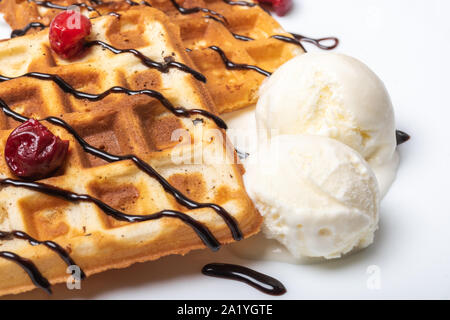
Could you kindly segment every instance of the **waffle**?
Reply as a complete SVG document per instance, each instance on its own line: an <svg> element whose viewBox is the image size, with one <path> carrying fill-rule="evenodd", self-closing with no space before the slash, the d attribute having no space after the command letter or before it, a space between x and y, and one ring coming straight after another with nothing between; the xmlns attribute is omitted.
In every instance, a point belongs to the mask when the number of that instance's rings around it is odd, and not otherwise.
<svg viewBox="0 0 450 320"><path fill-rule="evenodd" d="M19 76L30 71L57 74L74 88L83 92L98 93L118 85L135 90L152 89L160 92L177 107L182 106L189 110L196 108L213 111L213 103L204 85L190 74L174 68L162 73L145 65L131 53L115 54L98 46L89 47L84 56L73 61L62 60L49 49L47 29L38 33L0 42L0 75L17 78L0 83L0 97L15 113L40 119L53 115L67 122L86 142L100 150L119 155L133 154L149 164L174 187L189 198L202 203L214 203L223 207L237 221L244 238L258 232L262 220L246 194L241 178L240 168L235 162L235 153L224 134L210 118L199 115L188 117L175 116L158 100L145 95L111 94L98 101L77 98L63 91L55 82ZM156 220L132 223L118 220L108 215L98 206L90 202L71 202L22 187L3 186L0 192L0 231L20 230L41 241L51 240L63 247L88 276L109 269L126 267L133 263L151 260L170 254L184 254L206 246L190 226L178 219L166 217ZM151 214L166 209L182 212L200 222L223 244L233 241L232 233L222 217L210 207L189 210L184 206L154 178L148 175L131 160L108 162L83 151L81 145L67 130L48 121L41 121L53 133L70 142L69 151L65 164L52 177L38 181L80 194L88 194L125 213L138 216ZM92 20L93 27L90 39L102 40L118 48L134 48L155 61L162 61L169 56L178 62L193 65L182 46L177 27L160 11L150 8L135 8L122 13L121 17L103 16ZM65 272L67 267L57 254L43 245L33 246L23 239L0 240L0 252L12 252L33 262L42 274L53 284L65 281L69 275ZM27 275L16 263L0 258L0 294L19 293L36 288ZM0 150L4 150L7 137L19 123L0 112ZM0 171L2 179L14 177L1 156ZM174 140L172 134L177 128L181 138Z"/></svg>
<svg viewBox="0 0 450 320"><path fill-rule="evenodd" d="M174 6L172 0L147 0L151 5L163 11L180 27L182 40L196 66L208 79L207 86L220 113L234 111L256 103L257 99L258 89L265 76L252 70L230 70L226 68L224 63L218 53L207 48L211 46L219 46L230 60L236 63L255 65L271 73L285 62L294 56L304 52L301 46L270 38L274 35L282 35L290 37L273 18L257 5L252 7L228 4L223 0L175 0L182 6L188 8L196 7L207 8L221 14L219 15L208 12L200 12L189 14L181 14ZM49 9L24 0L3 0L0 6L0 10L5 14L6 21L15 29L25 27L29 22L38 21L48 26L52 18L61 10ZM99 12L89 11L90 15L105 14L112 11L126 10L139 2L126 2L122 0L117 0L98 5L93 1L84 1ZM54 0L53 3L65 6L72 4L75 0ZM250 41L237 40L235 36L249 37L256 40Z"/></svg>

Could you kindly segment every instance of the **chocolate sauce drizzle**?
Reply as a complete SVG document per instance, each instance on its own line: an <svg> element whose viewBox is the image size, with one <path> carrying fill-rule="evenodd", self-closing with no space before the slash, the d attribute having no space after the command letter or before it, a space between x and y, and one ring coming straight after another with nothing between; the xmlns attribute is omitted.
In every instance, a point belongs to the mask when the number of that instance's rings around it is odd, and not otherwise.
<svg viewBox="0 0 450 320"><path fill-rule="evenodd" d="M270 37L272 38L289 43L294 44L301 47L303 51L307 52L305 48L301 43L300 41L294 38L282 35L274 35Z"/></svg>
<svg viewBox="0 0 450 320"><path fill-rule="evenodd" d="M142 1L139 3L136 2L131 0L125 0L125 2L131 6L135 6L144 5L150 7L152 7L152 5L146 1ZM98 2L101 2L97 4L105 4L101 1Z"/></svg>
<svg viewBox="0 0 450 320"><path fill-rule="evenodd" d="M124 0L124 2L131 6L135 6L144 5L150 7L152 7L152 5L146 1L142 1L139 3L132 0ZM104 2L101 0L89 0L97 5L103 5L116 4L119 2Z"/></svg>
<svg viewBox="0 0 450 320"><path fill-rule="evenodd" d="M98 207L106 214L117 220L133 223L159 219L165 217L176 218L182 221L191 227L196 232L199 237L211 250L216 251L220 248L220 244L208 228L185 213L173 210L163 210L155 213L144 215L135 215L127 214L111 207L102 201L87 194L79 194L50 185L44 183L16 180L7 178L7 179L0 179L0 185L6 186L21 187L52 196L58 197L70 202L87 202L95 204Z"/></svg>
<svg viewBox="0 0 450 320"><path fill-rule="evenodd" d="M132 0L124 0L123 2L127 3L131 7L143 5L148 7L152 7L152 5L146 1L137 2ZM99 6L104 5L113 4L117 4L117 2L104 2L101 0L89 0Z"/></svg>
<svg viewBox="0 0 450 320"><path fill-rule="evenodd" d="M230 264L218 263L213 263L205 265L202 269L203 275L235 280L243 282L269 295L281 295L286 293L286 289L282 283L276 279L264 274L242 266Z"/></svg>
<svg viewBox="0 0 450 320"><path fill-rule="evenodd" d="M64 6L53 3L49 1L33 0L28 0L28 2L32 2L36 4L37 5L45 7L52 9L65 10L69 9L71 6L75 6L79 7L84 8L90 12L94 12L101 16L101 13L93 7L88 5L85 3L74 3L68 6Z"/></svg>
<svg viewBox="0 0 450 320"><path fill-rule="evenodd" d="M235 5L242 6L253 7L258 6L256 5L258 4L245 1L239 1L225 0L221 0L224 2L230 5Z"/></svg>
<svg viewBox="0 0 450 320"><path fill-rule="evenodd" d="M30 29L35 28L39 28L42 30L47 27L45 25L39 22L32 22L28 24L23 28L21 29L16 29L12 31L10 37L13 38L25 35Z"/></svg>
<svg viewBox="0 0 450 320"><path fill-rule="evenodd" d="M174 7L182 14L191 14L201 12L208 13L221 19L225 21L227 21L227 19L221 14L212 10L207 8L199 7L185 8L179 4L178 4L176 0L170 0Z"/></svg>
<svg viewBox="0 0 450 320"><path fill-rule="evenodd" d="M403 144L403 143L407 142L411 138L409 134L400 130L396 130L396 141L397 145Z"/></svg>
<svg viewBox="0 0 450 320"><path fill-rule="evenodd" d="M315 45L319 48L325 50L331 50L335 48L339 45L339 39L335 37L315 38L307 37L299 34L293 33L291 33L293 37L299 41L300 42L302 41L314 44ZM332 45L326 45L322 43L324 42L330 42L328 41L332 41Z"/></svg>
<svg viewBox="0 0 450 320"><path fill-rule="evenodd" d="M28 77L46 81L52 81L62 89L66 93L68 93L79 99L86 99L92 101L97 101L102 99L111 94L123 93L131 96L138 95L146 95L159 100L164 107L176 116L189 117L192 115L201 115L210 119L219 127L226 130L227 128L226 122L218 116L206 110L200 109L186 109L182 107L175 107L164 95L157 91L149 89L139 90L132 90L118 86L112 87L101 93L95 94L78 91L60 77L58 75L38 72L31 72L15 77L7 77L0 74L0 82L7 81L23 77Z"/></svg>
<svg viewBox="0 0 450 320"><path fill-rule="evenodd" d="M71 202L85 201L95 204L106 214L118 220L130 222L136 222L152 220L168 217L179 219L191 227L198 235L203 242L214 251L220 249L220 244L207 227L184 213L172 210L163 210L159 212L147 215L130 215L115 209L98 199L86 194L79 194L53 186L41 183L8 179L1 179L0 185L22 187L53 196L59 197ZM133 161L137 167L158 181L166 191L172 194L178 202L189 209L193 209L209 207L216 211L224 220L230 229L235 240L241 240L243 236L234 218L224 208L212 203L199 203L187 198L160 175L148 164L136 156L132 155L121 156L112 154L89 145L77 132L62 119L55 117L48 117L43 120L64 128L76 139L84 151L109 162L128 160ZM213 119L219 127L226 129L226 124L219 118L204 110L187 110L183 108L175 108L161 93L151 90L144 90L134 91L119 86L113 87L100 94L89 94L76 90L61 78L55 75L31 72L21 76L53 81L64 91L82 99L99 100L112 93L125 93L129 95L145 94L157 99L168 109L178 116L185 116L193 114L201 114ZM287 291L281 282L269 276L241 266L215 263L206 265L201 271L206 275L242 281L266 293L274 295L281 295ZM146 65L157 69L162 72L167 72L170 67L174 67L191 74L198 80L206 82L206 78L201 74L183 64L171 60L163 64L155 62L134 49L118 49L101 41L86 42L86 46L100 45L116 54L128 52L133 54L137 57ZM50 285L32 262L11 252L1 251L0 257L13 261L22 267L28 274L35 285L51 293ZM33 245L43 244L57 253L66 263L71 265L75 264L65 250L52 241L39 241L20 231L0 232L0 239L11 237L27 240ZM181 14L188 14L200 12L209 13L205 18L210 18L225 25L227 20L224 16L210 9L198 7L190 8L184 8L174 0L170 1ZM256 66L245 64L238 64L229 60L221 48L212 45L210 49L216 51L220 56L228 69L247 69L256 71L270 77L271 73ZM28 118L13 111L4 101L0 99L0 106L5 114L20 122L28 120ZM28 0L42 6L54 9L66 10L70 6L61 6L48 1ZM326 47L319 43L330 38L314 39L301 36L297 44L302 40L316 44L320 48ZM253 7L258 4L243 1L222 0L227 4ZM36 25L31 24L21 30L17 30L11 37L25 34L32 27L46 27L42 24ZM252 41L252 38L236 34L230 31L236 39L244 41ZM75 5L100 14L95 8L82 3ZM131 6L140 5L131 0L124 0ZM13 79L0 75L0 81L5 81ZM98 5L105 4L100 0L91 0ZM120 14L114 12L109 14L120 18ZM151 6L147 1L143 1L139 4ZM286 42L290 40L278 39Z"/></svg>
<svg viewBox="0 0 450 320"><path fill-rule="evenodd" d="M220 23L232 34L235 39L243 41L251 41L255 39L245 36L234 33L227 27L225 22L221 20L216 17L209 15L205 15L204 18L208 19L212 19L212 20Z"/></svg>
<svg viewBox="0 0 450 320"><path fill-rule="evenodd" d="M168 72L170 68L176 68L184 72L191 74L196 79L205 83L206 83L206 76L182 63L169 59L164 63L160 63L153 60L146 56L138 50L134 49L119 49L111 45L100 40L93 40L85 43L85 47L91 47L95 45L98 45L105 49L109 50L115 54L130 53L137 57L145 65L151 68L154 68L163 73Z"/></svg>
<svg viewBox="0 0 450 320"><path fill-rule="evenodd" d="M165 217L176 218L182 221L193 229L199 237L211 250L216 251L220 248L220 244L208 228L188 215L178 211L172 210L164 210L148 215L133 215L127 214L115 209L98 199L86 194L79 194L42 183L17 180L7 178L0 180L0 185L6 186L21 187L52 196L58 197L71 202L88 202L93 203L99 207L104 213L118 220L125 221L132 223L159 219ZM30 261L13 253L5 251L0 251L0 257L7 259L16 263L22 267L27 273L35 285L43 289L51 295L50 285L48 281L40 272L34 264ZM77 265L65 250L53 241L40 241L21 231L12 231L10 232L0 231L0 240L10 240L14 238L26 240L32 245L44 245L48 248L57 253L67 265ZM80 275L81 279L85 279L87 275L80 269L81 273Z"/></svg>
<svg viewBox="0 0 450 320"><path fill-rule="evenodd" d="M300 46L306 53L306 50L302 44L301 41L311 43L315 45L319 48L325 50L331 50L337 47L339 43L339 40L335 37L329 37L317 39L307 37L296 34L291 34L295 37L293 38L281 35L273 35L272 38L282 41L294 44ZM333 41L333 44L327 46L321 43L327 41Z"/></svg>
<svg viewBox="0 0 450 320"><path fill-rule="evenodd" d="M240 151L239 149L235 148L236 153L241 160L243 160L247 158L250 154L246 152Z"/></svg>
<svg viewBox="0 0 450 320"><path fill-rule="evenodd" d="M217 52L220 56L224 63L227 69L235 70L233 69L241 70L245 69L249 70L253 70L267 77L268 77L272 74L271 73L261 68L254 65L242 64L235 63L229 60L225 54L222 49L216 46L210 46L209 49L210 49Z"/></svg>
<svg viewBox="0 0 450 320"><path fill-rule="evenodd" d="M235 5L240 6L253 7L257 6L259 7L270 16L272 15L270 11L262 5L261 4L253 3L245 1L237 1L225 0L221 0L224 2L229 5Z"/></svg>
<svg viewBox="0 0 450 320"><path fill-rule="evenodd" d="M238 241L244 237L234 217L230 214L222 207L213 203L201 203L188 198L184 194L174 187L150 165L135 155L115 155L94 147L86 142L77 132L77 131L62 119L50 116L42 120L63 128L72 135L82 148L86 152L94 156L109 162L114 162L126 160L130 160L142 171L159 182L165 191L169 193L175 198L178 203L189 209L211 208L224 220L231 232L234 239ZM10 117L17 121L22 122L29 120L29 118L19 114L14 111L0 98L0 106L5 115ZM102 208L101 204L93 200L90 202L95 202L98 206ZM89 197L82 194L81 198ZM112 216L116 213L109 211ZM165 211L171 212L169 209Z"/></svg>
<svg viewBox="0 0 450 320"><path fill-rule="evenodd" d="M43 245L59 255L60 258L69 266L73 265L77 265L67 252L66 250L56 243L52 241L40 241L34 238L28 234L22 231L0 231L0 240L6 240L19 239L28 241L31 245L35 246L39 245ZM80 272L80 277L83 281L86 277L85 273L80 268L81 274ZM2 184L0 180L0 185Z"/></svg>
<svg viewBox="0 0 450 320"><path fill-rule="evenodd" d="M38 269L33 262L18 255L14 253L7 251L0 251L0 257L11 261L17 264L27 273L34 284L45 291L49 294L52 293L50 284L48 280L44 277Z"/></svg>

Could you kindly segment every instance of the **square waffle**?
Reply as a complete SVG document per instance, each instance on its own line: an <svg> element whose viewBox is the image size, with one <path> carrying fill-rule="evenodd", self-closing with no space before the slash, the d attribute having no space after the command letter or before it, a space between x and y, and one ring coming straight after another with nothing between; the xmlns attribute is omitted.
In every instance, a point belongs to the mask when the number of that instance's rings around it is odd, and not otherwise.
<svg viewBox="0 0 450 320"><path fill-rule="evenodd" d="M265 77L264 73L269 74L294 56L305 52L299 42L288 43L271 37L275 35L280 35L292 38L271 16L252 1L204 0L151 0L136 2L127 0L103 1L97 0L93 1L53 0L51 3L64 7L74 3L82 3L86 12L93 16L114 11L126 10L131 7L150 5L163 11L180 27L182 41L191 58L196 66L208 79L206 86L210 92L219 113L230 112L253 104L257 102L258 88ZM45 6L48 2L29 0L3 0L0 6L0 10L5 14L5 19L13 29L23 28L31 22L39 22L46 26L61 9L52 9ZM236 64L244 64L256 66L265 72L245 69L233 69L227 68L219 53L208 47L215 46L220 48L228 59ZM191 8L200 8L203 10L188 10Z"/></svg>
<svg viewBox="0 0 450 320"><path fill-rule="evenodd" d="M37 33L0 42L0 80L0 95L0 150L4 150L6 141L12 129L27 117L40 119L56 116L40 122L57 136L70 141L69 152L64 165L51 177L26 185L11 173L2 156L0 163L0 294L20 293L35 288L36 284L45 287L35 276L34 283L20 265L7 258L10 253L32 261L39 272L52 284L65 281L67 264L55 251L49 249L47 241L58 244L88 276L109 269L126 267L133 263L151 260L170 254L184 254L194 249L204 248L208 240L208 234L202 238L206 231L222 245L241 237L230 225L236 223L243 238L258 232L262 220L245 192L233 149L223 132L209 116L197 113L177 116L167 109L167 103L183 110L201 109L211 112L215 109L204 84L189 73L173 67L163 72L146 65L131 52L116 54L101 46L91 46L81 58L72 61L62 60L49 49L48 29ZM101 40L117 48L133 48L156 62L176 61L189 66L193 65L181 43L178 30L161 11L150 8L131 8L118 17L107 15L92 19L92 31L88 41ZM29 72L39 72L58 76L78 93L101 93L116 85L135 90L156 90L168 99L156 99L143 94L112 93L99 100L79 97L56 81L36 78L36 73L22 76ZM133 218L135 222L121 219L100 205L85 199L71 201L42 191L47 186L53 186L77 196L86 194ZM127 159L104 159L84 151L86 144L111 155L136 155ZM22 232L44 244L32 246L28 241L5 235L14 230ZM157 219L145 221L145 217L160 212L167 212ZM150 165L155 171L152 175L138 164ZM75 129L74 136L67 128ZM61 126L61 120L68 124Z"/></svg>

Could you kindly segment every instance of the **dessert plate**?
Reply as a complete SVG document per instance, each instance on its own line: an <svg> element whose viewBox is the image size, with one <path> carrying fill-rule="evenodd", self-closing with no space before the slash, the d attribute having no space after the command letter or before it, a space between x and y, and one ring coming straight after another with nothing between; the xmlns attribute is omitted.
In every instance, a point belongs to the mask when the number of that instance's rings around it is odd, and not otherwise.
<svg viewBox="0 0 450 320"><path fill-rule="evenodd" d="M450 43L442 41L450 36L450 24L444 13L450 9L450 4L445 1L415 1L399 0L394 2L386 0L370 1L346 0L337 2L332 0L297 0L294 9L284 18L277 18L286 30L314 36L337 35L342 42L336 51L352 55L369 65L382 79L389 91L395 108L397 127L411 134L411 140L399 147L401 161L396 180L381 205L380 224L373 246L337 260L323 261L310 261L297 265L279 262L241 259L225 246L216 254L205 250L193 252L185 256L169 256L156 261L134 265L127 269L110 271L91 277L82 284L81 290L68 290L65 285L55 285L52 299L74 298L89 299L333 299L450 298L450 208L445 199L450 188L450 171L448 167L450 152L448 121L450 110L447 106L445 70L450 70L450 64L446 55L450 48ZM204 263L223 262L242 264L277 278L287 286L287 293L279 297L268 296L242 283L203 276L200 271ZM4 299L50 299L43 291L35 290L21 295L4 297ZM11 29L2 21L0 32L2 38L8 37ZM242 112L235 115L227 115L226 119L238 122ZM316 50L313 46L305 46L311 51Z"/></svg>

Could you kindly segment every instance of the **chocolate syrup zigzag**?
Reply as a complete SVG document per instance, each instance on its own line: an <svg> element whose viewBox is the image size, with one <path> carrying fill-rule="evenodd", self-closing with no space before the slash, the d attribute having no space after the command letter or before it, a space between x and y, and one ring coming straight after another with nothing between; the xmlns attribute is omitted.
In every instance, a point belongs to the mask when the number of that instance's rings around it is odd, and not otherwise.
<svg viewBox="0 0 450 320"><path fill-rule="evenodd" d="M55 117L48 117L42 120L63 128L73 136L83 149L86 152L94 156L102 159L108 162L116 162L126 160L130 160L142 171L151 177L157 180L164 190L172 195L178 203L189 209L211 208L224 220L231 232L234 239L238 241L244 237L234 217L230 214L222 207L213 203L201 203L193 200L185 196L184 194L174 187L150 165L135 155L115 155L94 147L88 143L79 135L75 129L68 124L62 119ZM0 98L0 107L6 116L8 116L19 122L24 122L30 119L29 118L15 112Z"/></svg>
<svg viewBox="0 0 450 320"><path fill-rule="evenodd" d="M38 269L33 262L18 255L12 252L6 251L0 251L0 258L2 258L13 262L17 264L27 273L34 284L38 287L42 289L49 294L53 293L51 292L51 286L49 282L42 274Z"/></svg>
<svg viewBox="0 0 450 320"><path fill-rule="evenodd" d="M23 28L21 29L16 29L12 31L10 37L13 38L25 35L30 29L35 28L39 28L42 30L46 28L46 26L40 22L32 22L28 24Z"/></svg>
<svg viewBox="0 0 450 320"><path fill-rule="evenodd" d="M227 128L226 122L218 116L206 110L200 109L188 109L181 107L175 107L164 95L157 91L149 89L139 90L132 90L119 86L112 87L101 93L97 94L88 93L77 90L59 76L54 74L35 72L31 72L15 77L8 77L0 74L0 82L7 81L23 77L28 77L46 81L52 81L61 88L64 92L72 95L78 99L86 99L92 101L97 101L102 99L111 94L123 93L131 96L138 95L146 95L159 100L164 107L175 115L178 116L189 117L192 115L201 115L213 120L218 127L226 130Z"/></svg>
<svg viewBox="0 0 450 320"><path fill-rule="evenodd" d="M112 45L100 40L93 40L85 43L85 47L91 47L97 45L114 53L115 54L131 53L136 57L146 66L150 68L154 68L163 73L167 73L171 68L175 68L182 71L190 74L196 79L202 82L206 83L207 79L204 75L190 67L180 62L175 61L172 57L167 57L165 63L157 62L143 54L143 53L136 49L120 49L113 46ZM14 30L11 34L11 38L24 35L28 30L32 28L36 28L40 27L42 31L46 26L39 22L32 22L26 26L22 29L18 29ZM119 17L120 17L120 14L113 12L108 13Z"/></svg>
<svg viewBox="0 0 450 320"><path fill-rule="evenodd" d="M335 37L313 38L294 33L290 33L294 38L300 42L302 41L314 44L314 45L323 50L331 50L335 48L339 45L339 38ZM327 41L331 41L334 42L330 45L325 45L321 43Z"/></svg>
<svg viewBox="0 0 450 320"><path fill-rule="evenodd" d="M197 71L182 63L176 61L172 58L168 57L166 63L160 63L153 60L146 56L138 50L134 49L119 49L111 45L100 40L93 40L85 43L85 47L91 47L95 45L98 45L105 49L109 50L115 54L130 53L139 59L140 59L143 64L150 68L154 68L163 73L168 72L170 68L176 68L184 72L191 74L195 78L200 81L206 83L206 78L204 75Z"/></svg>
<svg viewBox="0 0 450 320"><path fill-rule="evenodd" d="M15 231L0 231L0 241L18 239L25 240L29 242L32 246L43 245L49 249L58 254L63 261L69 266L74 265L78 265L74 261L70 256L66 250L56 243L52 241L40 241L34 238L25 232L21 231L13 230ZM86 276L84 271L80 269L80 278L85 280ZM0 183L1 186L1 180Z"/></svg>
<svg viewBox="0 0 450 320"><path fill-rule="evenodd" d="M58 197L70 202L89 202L94 204L102 210L106 214L117 220L124 221L131 223L141 222L159 219L165 217L176 218L182 221L191 227L196 232L199 237L211 250L216 251L220 248L220 244L208 228L188 215L179 211L171 210L162 210L155 213L144 215L130 215L111 207L102 201L96 198L86 194L79 194L50 185L42 183L11 179L0 179L0 185L5 186L21 187L25 188L48 195Z"/></svg>
<svg viewBox="0 0 450 320"><path fill-rule="evenodd" d="M249 70L253 70L267 77L269 77L272 73L254 65L243 64L235 63L228 59L228 58L222 49L217 46L211 46L207 48L217 52L219 54L227 69L236 70L234 69L241 70L247 69Z"/></svg>
<svg viewBox="0 0 450 320"><path fill-rule="evenodd" d="M209 15L205 15L204 18L213 20L214 21L221 23L233 36L235 39L243 41L251 41L255 39L249 37L237 34L232 32L227 26L225 22L221 20L216 17Z"/></svg>
<svg viewBox="0 0 450 320"><path fill-rule="evenodd" d="M146 1L142 1L138 3L134 1L130 0L125 0L125 2L131 6L135 6L144 5L150 7L152 7L152 5ZM101 0L96 0L100 3L97 4L104 4Z"/></svg>
<svg viewBox="0 0 450 320"><path fill-rule="evenodd" d="M182 14L191 14L201 12L208 13L221 19L227 22L227 19L221 14L212 10L207 8L199 7L186 8L182 6L175 0L170 0L170 1L175 8Z"/></svg>
<svg viewBox="0 0 450 320"><path fill-rule="evenodd" d="M126 221L132 223L140 222L159 219L165 217L176 218L182 221L193 229L206 246L208 246L211 250L216 251L220 248L220 244L208 228L188 215L178 211L172 210L163 210L152 214L144 215L130 215L115 209L98 199L86 194L79 194L53 186L41 183L17 180L7 178L0 180L0 185L4 186L21 187L52 196L58 197L70 202L88 202L93 203L98 207L106 214L117 220ZM27 273L34 284L51 295L50 282L42 275L33 262L14 253L6 251L0 251L0 257L14 262L23 268ZM0 231L0 240L10 240L14 238L26 240L33 245L43 245L55 252L65 261L67 265L76 265L67 252L67 251L53 241L40 241L21 231L12 231L10 232ZM81 279L85 279L86 275L80 268L81 274Z"/></svg>
<svg viewBox="0 0 450 320"><path fill-rule="evenodd" d="M239 1L225 0L221 0L225 3L229 5L243 6L250 7L259 7L270 16L272 15L270 11L268 9L261 5L257 3L253 3L245 1Z"/></svg>
<svg viewBox="0 0 450 320"><path fill-rule="evenodd" d="M39 6L42 6L51 9L66 10L70 8L71 6L75 6L79 7L84 8L90 12L94 12L101 16L101 13L96 9L95 8L84 3L74 3L68 6L64 6L53 3L49 1L33 0L28 0L28 2L32 2Z"/></svg>
<svg viewBox="0 0 450 320"><path fill-rule="evenodd" d="M304 36L299 34L291 33L294 38L289 37L281 35L274 35L269 38L271 38L300 46L306 53L306 50L300 41L308 42L313 44L319 48L325 50L331 50L337 47L339 43L339 39L335 37L327 37L318 39ZM249 37L233 33L228 27L225 22L221 20L216 17L209 15L205 15L204 18L212 20L222 24L233 36L235 39L243 41L252 41L256 39ZM321 43L326 41L333 41L333 44L327 46Z"/></svg>
<svg viewBox="0 0 450 320"><path fill-rule="evenodd" d="M125 0L122 2L124 2L130 5L131 6L135 6L144 5L150 7L152 7L152 5L146 1L140 1L139 3L132 0ZM97 5L104 5L113 4L117 4L117 2L104 2L101 0L89 0L92 2L96 4Z"/></svg>
<svg viewBox="0 0 450 320"><path fill-rule="evenodd" d="M221 0L227 4L232 5L245 6L250 7L254 7L258 5L258 4L245 1L239 1L225 0Z"/></svg>

